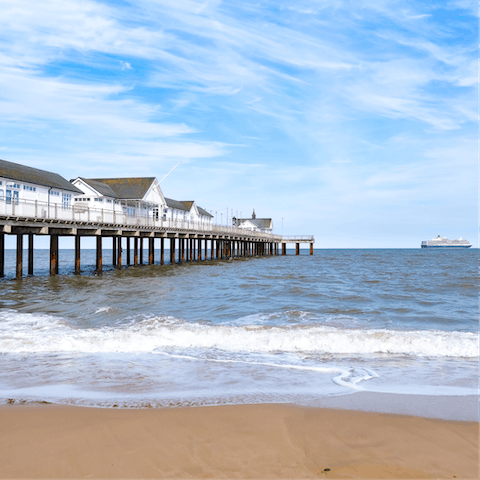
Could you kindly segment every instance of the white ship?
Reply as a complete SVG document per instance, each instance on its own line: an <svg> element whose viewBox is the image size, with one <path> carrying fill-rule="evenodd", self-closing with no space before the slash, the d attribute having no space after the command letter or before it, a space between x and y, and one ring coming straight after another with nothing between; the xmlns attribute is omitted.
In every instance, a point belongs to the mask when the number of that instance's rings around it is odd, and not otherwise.
<svg viewBox="0 0 480 480"><path fill-rule="evenodd" d="M451 240L447 238L439 236L431 240L422 241L421 248L469 248L473 245L469 241L461 238L457 240Z"/></svg>

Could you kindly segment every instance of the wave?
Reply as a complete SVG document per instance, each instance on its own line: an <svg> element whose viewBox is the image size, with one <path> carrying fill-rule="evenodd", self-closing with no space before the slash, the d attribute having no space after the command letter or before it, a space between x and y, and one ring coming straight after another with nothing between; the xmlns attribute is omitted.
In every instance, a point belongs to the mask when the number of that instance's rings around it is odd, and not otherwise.
<svg viewBox="0 0 480 480"><path fill-rule="evenodd" d="M0 312L0 353L153 353L164 349L181 348L234 352L318 354L390 354L429 357L475 357L479 355L478 334L465 332L448 332L435 330L417 331L402 331L382 329L353 329L314 325L292 325L284 326L262 325L215 325L208 323L189 323L169 316L135 319L130 324L96 328L75 328L58 318L46 315L24 314L13 311Z"/></svg>

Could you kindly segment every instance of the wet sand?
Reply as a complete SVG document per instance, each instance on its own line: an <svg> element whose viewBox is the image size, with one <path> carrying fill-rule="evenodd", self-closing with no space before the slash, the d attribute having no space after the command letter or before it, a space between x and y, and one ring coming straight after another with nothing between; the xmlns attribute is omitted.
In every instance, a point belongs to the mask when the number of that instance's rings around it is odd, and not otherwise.
<svg viewBox="0 0 480 480"><path fill-rule="evenodd" d="M0 478L168 478L172 479L205 478L435 478L479 479L479 423L440 420L410 416L318 408L303 408L286 405L252 405L159 409L127 410L87 408L50 405L28 406L10 406L0 407Z"/></svg>

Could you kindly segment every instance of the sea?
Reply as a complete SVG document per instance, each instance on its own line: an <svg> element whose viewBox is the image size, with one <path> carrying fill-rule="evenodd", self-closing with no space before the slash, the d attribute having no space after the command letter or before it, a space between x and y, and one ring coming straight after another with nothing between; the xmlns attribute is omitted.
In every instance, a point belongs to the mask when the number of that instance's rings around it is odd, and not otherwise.
<svg viewBox="0 0 480 480"><path fill-rule="evenodd" d="M0 404L36 404L40 402L106 408L153 408L265 403L280 403L311 407L326 406L478 422L479 374L479 249L443 250L419 249L315 249L313 257L304 249L298 257L289 249L287 255L196 262L159 266L159 251L155 251L156 264L116 269L111 265L111 251L103 249L103 274L95 274L95 250L82 250L82 274L74 275L74 250L60 250L59 276L48 276L49 250L35 250L35 274L15 281L15 250L6 250L6 277L0 280Z"/></svg>

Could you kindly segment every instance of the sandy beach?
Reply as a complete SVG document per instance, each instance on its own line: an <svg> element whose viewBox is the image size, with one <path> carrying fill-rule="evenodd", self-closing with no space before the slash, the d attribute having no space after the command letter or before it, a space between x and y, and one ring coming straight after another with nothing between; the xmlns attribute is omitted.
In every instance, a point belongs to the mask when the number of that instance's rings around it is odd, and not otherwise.
<svg viewBox="0 0 480 480"><path fill-rule="evenodd" d="M119 410L48 405L0 407L0 478L8 478L323 478L479 478L479 423L448 421L409 416L267 404L189 408Z"/></svg>

